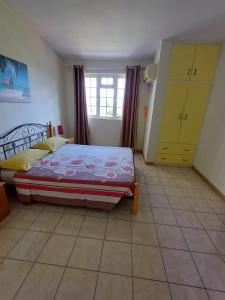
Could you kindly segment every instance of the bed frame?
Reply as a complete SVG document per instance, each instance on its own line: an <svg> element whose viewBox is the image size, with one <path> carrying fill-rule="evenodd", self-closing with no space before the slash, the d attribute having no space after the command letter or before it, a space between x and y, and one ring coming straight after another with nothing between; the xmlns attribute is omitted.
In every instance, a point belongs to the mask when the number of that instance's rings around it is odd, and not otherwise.
<svg viewBox="0 0 225 300"><path fill-rule="evenodd" d="M51 122L49 122L45 125L34 123L23 124L14 128L6 133L0 137L0 161L7 159L25 150L30 148L34 145L54 135L54 131ZM139 186L137 182L135 182L134 187L134 195L133 210L133 214L138 214L139 194Z"/></svg>
<svg viewBox="0 0 225 300"><path fill-rule="evenodd" d="M14 128L6 133L0 137L0 161L7 159L25 150L30 148L34 145L44 140L53 135L53 128L51 122L50 122L45 125L34 123L23 124Z"/></svg>

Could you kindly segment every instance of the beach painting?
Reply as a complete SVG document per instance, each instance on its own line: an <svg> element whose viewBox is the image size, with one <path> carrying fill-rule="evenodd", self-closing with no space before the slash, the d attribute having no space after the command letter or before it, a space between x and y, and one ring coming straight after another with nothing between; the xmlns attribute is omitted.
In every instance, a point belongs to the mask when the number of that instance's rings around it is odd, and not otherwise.
<svg viewBox="0 0 225 300"><path fill-rule="evenodd" d="M0 55L0 102L31 102L29 84L28 76L27 65L2 55Z"/></svg>

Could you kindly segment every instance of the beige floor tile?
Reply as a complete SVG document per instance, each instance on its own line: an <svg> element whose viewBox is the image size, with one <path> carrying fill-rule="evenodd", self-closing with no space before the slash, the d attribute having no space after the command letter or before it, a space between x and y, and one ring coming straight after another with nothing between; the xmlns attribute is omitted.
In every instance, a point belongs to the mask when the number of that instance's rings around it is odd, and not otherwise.
<svg viewBox="0 0 225 300"><path fill-rule="evenodd" d="M214 212L221 214L225 214L225 201L222 199L219 199L215 200L207 200L207 202L211 208L212 208Z"/></svg>
<svg viewBox="0 0 225 300"><path fill-rule="evenodd" d="M85 217L80 215L64 214L63 216L57 225L55 229L54 233L60 234L77 235L79 231L84 218Z"/></svg>
<svg viewBox="0 0 225 300"><path fill-rule="evenodd" d="M201 199L201 195L197 189L195 188L188 188L185 187L181 188L181 189L186 198L196 198Z"/></svg>
<svg viewBox="0 0 225 300"><path fill-rule="evenodd" d="M132 279L129 277L117 275L101 273L99 273L99 275L96 289L95 300L132 300Z"/></svg>
<svg viewBox="0 0 225 300"><path fill-rule="evenodd" d="M169 196L168 199L172 208L174 209L191 210L191 208L187 201L184 197L175 197Z"/></svg>
<svg viewBox="0 0 225 300"><path fill-rule="evenodd" d="M174 283L190 285L201 287L203 286L193 261L189 252L180 250L168 249L164 249L162 250L164 262L168 279L169 282Z"/></svg>
<svg viewBox="0 0 225 300"><path fill-rule="evenodd" d="M97 272L75 269L67 268L64 274L58 290L57 294L55 298L57 300L92 300L94 296L94 294L97 278Z"/></svg>
<svg viewBox="0 0 225 300"><path fill-rule="evenodd" d="M175 226L161 225L157 225L157 231L159 239L160 245L161 247L165 247L170 248L187 250L187 247L185 241L181 232L180 228Z"/></svg>
<svg viewBox="0 0 225 300"><path fill-rule="evenodd" d="M102 258L101 256L100 271L102 272L106 272L119 274L124 275L132 275L132 271L131 250L131 244L125 243L115 242L109 241L105 241L103 247Z"/></svg>
<svg viewBox="0 0 225 300"><path fill-rule="evenodd" d="M32 203L24 204L23 207L25 209L36 210L40 212L41 212L45 209L46 205L47 204L35 202L30 202Z"/></svg>
<svg viewBox="0 0 225 300"><path fill-rule="evenodd" d="M221 255L225 255L225 232L212 231L208 231L208 233L210 237L217 249Z"/></svg>
<svg viewBox="0 0 225 300"><path fill-rule="evenodd" d="M137 222L132 222L132 243L142 244L156 246L158 245L158 240L156 232L156 229L154 224L145 223Z"/></svg>
<svg viewBox="0 0 225 300"><path fill-rule="evenodd" d="M155 207L170 208L170 205L168 201L167 196L163 195L151 195L150 200L151 206Z"/></svg>
<svg viewBox="0 0 225 300"><path fill-rule="evenodd" d="M57 265L64 266L66 266L67 263L75 242L75 237L71 236L63 235L59 235L53 234L48 241L46 245L40 255L38 259L38 262Z"/></svg>
<svg viewBox="0 0 225 300"><path fill-rule="evenodd" d="M193 251L207 253L212 253L217 254L217 250L216 249L210 240L205 230L199 229L186 228L182 228L183 233L186 241L190 250Z"/></svg>
<svg viewBox="0 0 225 300"><path fill-rule="evenodd" d="M74 248L69 261L68 265L71 267L85 269L93 270L97 270L99 269L101 254L102 252L103 240L94 239L88 238L84 238L78 237Z"/></svg>
<svg viewBox="0 0 225 300"><path fill-rule="evenodd" d="M29 231L28 230L8 255L9 258L18 259L29 261L35 261L43 248L49 237L49 234L40 232Z"/></svg>
<svg viewBox="0 0 225 300"><path fill-rule="evenodd" d="M139 205L144 206L150 206L150 200L148 195L146 194L139 194Z"/></svg>
<svg viewBox="0 0 225 300"><path fill-rule="evenodd" d="M225 298L225 293L223 292L214 291L210 290L207 290L210 300L224 300Z"/></svg>
<svg viewBox="0 0 225 300"><path fill-rule="evenodd" d="M5 259L0 265L0 299L4 300L8 300L13 299L17 291L30 270L32 266L32 264L28 262L27 262L12 260Z"/></svg>
<svg viewBox="0 0 225 300"><path fill-rule="evenodd" d="M45 212L45 211L41 213L41 214L35 221L30 228L30 230L33 230L47 232L52 232L54 229L56 225L62 216L63 215L59 213Z"/></svg>
<svg viewBox="0 0 225 300"><path fill-rule="evenodd" d="M170 289L172 297L173 300L208 300L208 297L206 291L203 289L194 287L190 287L181 285L170 284Z"/></svg>
<svg viewBox="0 0 225 300"><path fill-rule="evenodd" d="M103 239L105 234L106 224L106 220L103 218L98 218L94 217L86 216L81 227L79 235L81 236L88 237Z"/></svg>
<svg viewBox="0 0 225 300"><path fill-rule="evenodd" d="M219 200L221 199L220 196L211 189L205 189L207 190L201 191L200 190L201 196L203 199L214 200Z"/></svg>
<svg viewBox="0 0 225 300"><path fill-rule="evenodd" d="M177 221L180 226L187 227L198 228L202 228L202 226L195 214L191 211L175 210L174 209L174 213L177 219Z"/></svg>
<svg viewBox="0 0 225 300"><path fill-rule="evenodd" d="M165 195L165 193L164 189L162 185L150 184L148 185L147 186L149 195L151 196L152 195Z"/></svg>
<svg viewBox="0 0 225 300"><path fill-rule="evenodd" d="M99 209L89 208L91 209L87 209L87 216L91 216L95 217L104 218L106 219L108 216L109 212Z"/></svg>
<svg viewBox="0 0 225 300"><path fill-rule="evenodd" d="M166 276L160 251L161 250L157 247L146 246L133 244L132 246L133 268L133 276L144 278L151 279L166 281Z"/></svg>
<svg viewBox="0 0 225 300"><path fill-rule="evenodd" d="M69 206L68 208L67 206L65 212L69 214L82 215L86 215L87 212L87 208L83 207Z"/></svg>
<svg viewBox="0 0 225 300"><path fill-rule="evenodd" d="M119 220L113 219L109 219L106 230L106 234L105 239L110 240L125 242L131 242L131 225L130 221Z"/></svg>
<svg viewBox="0 0 225 300"><path fill-rule="evenodd" d="M15 299L18 300L23 300L27 299L38 300L42 299L43 300L49 300L53 299L62 276L64 268L63 267L46 265L42 264L35 264L22 286L17 295Z"/></svg>
<svg viewBox="0 0 225 300"><path fill-rule="evenodd" d="M9 252L15 245L20 238L21 238L24 233L24 230L15 229L11 228L4 228L0 230L0 257L6 257Z"/></svg>
<svg viewBox="0 0 225 300"><path fill-rule="evenodd" d="M209 213L197 213L197 215L200 221L205 229L220 230L225 231L225 226L222 222L217 216L217 215Z"/></svg>
<svg viewBox="0 0 225 300"><path fill-rule="evenodd" d="M187 200L189 204L194 211L201 212L213 212L213 211L209 205L208 204L206 200L204 200L197 198L187 198Z"/></svg>
<svg viewBox="0 0 225 300"><path fill-rule="evenodd" d="M132 220L135 221L143 222L154 223L154 221L151 208L149 207L143 206L139 206L138 213L136 215L132 214L131 217Z"/></svg>
<svg viewBox="0 0 225 300"><path fill-rule="evenodd" d="M172 186L164 186L164 189L167 196L175 196L182 197L183 195L182 190L183 189L178 187Z"/></svg>
<svg viewBox="0 0 225 300"><path fill-rule="evenodd" d="M159 208L153 208L153 213L156 225L157 224L162 224L173 225L177 225L177 223L172 210L171 209Z"/></svg>
<svg viewBox="0 0 225 300"><path fill-rule="evenodd" d="M51 212L60 213L64 213L66 209L66 207L62 205L47 204L44 210L46 212Z"/></svg>
<svg viewBox="0 0 225 300"><path fill-rule="evenodd" d="M177 185L174 178L172 178L160 177L160 181L163 186L176 186Z"/></svg>
<svg viewBox="0 0 225 300"><path fill-rule="evenodd" d="M212 289L221 291L225 291L225 264L220 256L216 255L209 254L205 254L193 252L192 255L199 271L205 286L208 289Z"/></svg>
<svg viewBox="0 0 225 300"><path fill-rule="evenodd" d="M171 300L169 289L167 283L159 282L150 280L134 278L133 280L134 300Z"/></svg>
<svg viewBox="0 0 225 300"><path fill-rule="evenodd" d="M158 176L157 175L155 176L145 176L145 180L146 184L149 184L147 185L151 184L160 185L161 183Z"/></svg>
<svg viewBox="0 0 225 300"><path fill-rule="evenodd" d="M22 209L7 225L7 226L22 229L28 229L30 226L38 216L41 213L39 212L34 210Z"/></svg>

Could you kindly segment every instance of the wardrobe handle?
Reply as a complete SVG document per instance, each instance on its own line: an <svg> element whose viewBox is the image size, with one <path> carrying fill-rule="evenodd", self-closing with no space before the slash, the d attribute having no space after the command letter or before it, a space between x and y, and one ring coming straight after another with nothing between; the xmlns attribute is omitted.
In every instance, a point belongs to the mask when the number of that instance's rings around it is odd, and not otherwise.
<svg viewBox="0 0 225 300"><path fill-rule="evenodd" d="M191 69L191 68L189 66L187 74L189 77Z"/></svg>
<svg viewBox="0 0 225 300"><path fill-rule="evenodd" d="M186 120L188 115L189 114L185 113L184 118L184 120Z"/></svg>
<svg viewBox="0 0 225 300"><path fill-rule="evenodd" d="M197 70L197 68L195 68L194 71L193 76L196 76Z"/></svg>
<svg viewBox="0 0 225 300"><path fill-rule="evenodd" d="M178 119L181 120L182 119L182 115L184 114L180 113L179 114Z"/></svg>

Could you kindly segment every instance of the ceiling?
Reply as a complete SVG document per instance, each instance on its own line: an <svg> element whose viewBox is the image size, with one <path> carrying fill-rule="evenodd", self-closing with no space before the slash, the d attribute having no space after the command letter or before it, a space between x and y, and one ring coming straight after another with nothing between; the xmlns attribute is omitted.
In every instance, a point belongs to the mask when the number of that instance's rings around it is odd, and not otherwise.
<svg viewBox="0 0 225 300"><path fill-rule="evenodd" d="M33 27L60 56L70 58L99 59L141 59L151 57L159 46L160 40L165 39L171 39L191 41L210 42L218 42L225 41L225 0L5 0L6 3L26 19Z"/></svg>

